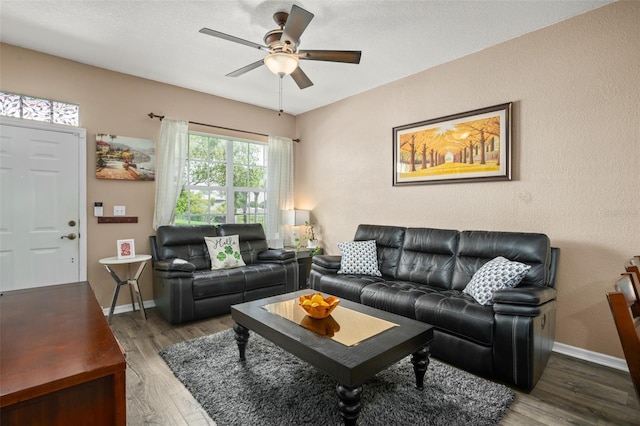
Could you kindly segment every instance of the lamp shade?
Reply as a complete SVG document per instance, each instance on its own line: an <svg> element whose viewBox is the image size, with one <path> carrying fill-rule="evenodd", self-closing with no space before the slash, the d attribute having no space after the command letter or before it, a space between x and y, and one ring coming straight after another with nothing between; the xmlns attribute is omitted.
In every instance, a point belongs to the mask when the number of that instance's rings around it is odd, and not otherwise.
<svg viewBox="0 0 640 426"><path fill-rule="evenodd" d="M305 222L308 222L310 216L308 210L286 210L285 213L285 221L284 219L285 224L293 226L300 226L305 225Z"/></svg>
<svg viewBox="0 0 640 426"><path fill-rule="evenodd" d="M264 59L264 63L269 70L273 73L282 77L291 74L298 67L299 61L297 57L291 54L281 52L278 52L267 55Z"/></svg>

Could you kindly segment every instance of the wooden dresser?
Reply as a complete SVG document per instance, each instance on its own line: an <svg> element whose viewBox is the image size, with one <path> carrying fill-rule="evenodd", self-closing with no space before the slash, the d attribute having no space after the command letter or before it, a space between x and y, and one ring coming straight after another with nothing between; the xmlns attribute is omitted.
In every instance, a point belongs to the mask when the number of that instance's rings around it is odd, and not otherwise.
<svg viewBox="0 0 640 426"><path fill-rule="evenodd" d="M0 425L126 425L126 408L125 357L107 322L88 282L82 282L6 292L0 296Z"/></svg>

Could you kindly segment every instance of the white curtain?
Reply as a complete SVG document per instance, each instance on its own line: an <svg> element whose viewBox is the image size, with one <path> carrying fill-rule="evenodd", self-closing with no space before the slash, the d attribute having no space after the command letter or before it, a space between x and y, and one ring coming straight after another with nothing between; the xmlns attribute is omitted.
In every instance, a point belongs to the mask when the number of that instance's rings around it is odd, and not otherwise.
<svg viewBox="0 0 640 426"><path fill-rule="evenodd" d="M161 122L160 136L157 144L156 161L156 184L155 207L153 225L154 230L163 225L169 225L173 223L176 204L181 191L186 158L188 150L188 121L171 119L165 117Z"/></svg>
<svg viewBox="0 0 640 426"><path fill-rule="evenodd" d="M265 231L268 239L273 239L277 233L282 239L285 234L283 227L283 211L293 209L294 205L293 198L293 141L289 138L273 136L269 136L268 141L268 159L267 182L267 208L266 227Z"/></svg>

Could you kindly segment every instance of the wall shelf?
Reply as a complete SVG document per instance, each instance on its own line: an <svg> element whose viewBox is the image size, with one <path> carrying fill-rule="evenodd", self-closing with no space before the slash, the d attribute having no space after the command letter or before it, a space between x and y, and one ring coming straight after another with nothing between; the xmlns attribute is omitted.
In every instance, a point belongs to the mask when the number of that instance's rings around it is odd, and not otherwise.
<svg viewBox="0 0 640 426"><path fill-rule="evenodd" d="M138 217L130 216L114 216L108 217L100 216L102 217L98 217L98 223L138 223Z"/></svg>

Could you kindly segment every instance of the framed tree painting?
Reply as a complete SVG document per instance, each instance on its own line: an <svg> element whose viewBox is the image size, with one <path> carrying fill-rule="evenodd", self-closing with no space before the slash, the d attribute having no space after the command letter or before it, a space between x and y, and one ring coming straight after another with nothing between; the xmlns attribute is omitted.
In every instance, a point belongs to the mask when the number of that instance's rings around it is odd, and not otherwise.
<svg viewBox="0 0 640 426"><path fill-rule="evenodd" d="M503 104L401 126L393 127L393 186L407 185L505 180L511 180L511 115L512 103Z"/></svg>

